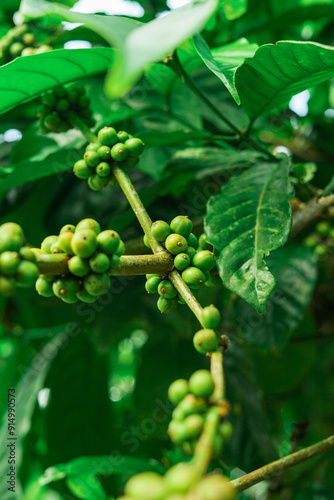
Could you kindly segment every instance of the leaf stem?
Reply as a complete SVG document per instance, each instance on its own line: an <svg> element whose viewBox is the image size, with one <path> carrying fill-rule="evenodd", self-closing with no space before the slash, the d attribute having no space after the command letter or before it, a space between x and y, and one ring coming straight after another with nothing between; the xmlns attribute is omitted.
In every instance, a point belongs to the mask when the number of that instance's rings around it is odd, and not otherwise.
<svg viewBox="0 0 334 500"><path fill-rule="evenodd" d="M239 493L258 483L273 476L279 475L284 471L289 468L323 454L334 449L334 435L316 444L294 453L280 459L264 466L244 476L233 481L232 482Z"/></svg>
<svg viewBox="0 0 334 500"><path fill-rule="evenodd" d="M98 142L97 136L91 130L74 112L69 112L68 115L69 120L73 127L78 129L85 136L89 142Z"/></svg>
<svg viewBox="0 0 334 500"><path fill-rule="evenodd" d="M199 439L194 453L193 462L196 467L201 475L205 473L209 465L212 456L214 443L218 426L220 421L219 410L215 405L209 410L205 419L204 428L202 433Z"/></svg>
<svg viewBox="0 0 334 500"><path fill-rule="evenodd" d="M218 402L222 402L225 398L225 383L223 365L223 353L220 351L216 351L211 354L211 364L210 369L215 385L215 389L212 397L213 401Z"/></svg>

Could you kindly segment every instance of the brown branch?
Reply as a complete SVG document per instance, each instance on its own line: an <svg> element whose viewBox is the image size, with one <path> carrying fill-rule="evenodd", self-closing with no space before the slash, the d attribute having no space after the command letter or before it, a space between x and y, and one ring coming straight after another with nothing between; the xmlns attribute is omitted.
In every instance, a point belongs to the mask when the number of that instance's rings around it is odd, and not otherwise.
<svg viewBox="0 0 334 500"><path fill-rule="evenodd" d="M244 476L233 481L232 482L238 492L243 491L260 482L267 479L280 474L289 468L316 457L334 449L334 435L316 444L282 458L276 461L266 465Z"/></svg>
<svg viewBox="0 0 334 500"><path fill-rule="evenodd" d="M317 197L302 205L301 208L294 213L292 226L290 234L290 238L294 237L306 227L310 223L315 220L327 209L334 204L334 194L324 197Z"/></svg>

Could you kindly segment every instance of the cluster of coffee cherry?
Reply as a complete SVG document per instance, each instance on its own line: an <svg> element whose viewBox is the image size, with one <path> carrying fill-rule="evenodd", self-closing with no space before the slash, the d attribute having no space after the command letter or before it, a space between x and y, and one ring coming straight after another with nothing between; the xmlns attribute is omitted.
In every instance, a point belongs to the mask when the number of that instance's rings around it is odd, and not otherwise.
<svg viewBox="0 0 334 500"><path fill-rule="evenodd" d="M136 165L139 161L139 157L142 153L144 149L144 143L138 138L133 137L126 132L122 131L117 132L113 127L104 127L99 132L97 137L98 142L90 143L87 147L83 159L76 162L74 166L74 174L81 179L88 179L88 185L93 191L98 191L110 184L116 184L113 174L113 166L117 165L125 170Z"/></svg>
<svg viewBox="0 0 334 500"><path fill-rule="evenodd" d="M29 287L34 286L39 274L38 266L35 264L36 258L34 253L29 247L25 246L25 237L22 229L18 224L10 222L0 226L0 295L9 297L15 294L16 286L23 287Z"/></svg>
<svg viewBox="0 0 334 500"><path fill-rule="evenodd" d="M237 491L231 482L224 476L218 473L214 473L201 476L195 462L189 462L187 463L180 463L170 468L164 476L154 472L145 472L135 475L126 483L125 488L124 495L117 500L235 500L237 497Z"/></svg>
<svg viewBox="0 0 334 500"><path fill-rule="evenodd" d="M152 236L158 241L163 244L167 251L171 253L174 257L174 266L181 274L184 281L195 294L203 285L214 286L212 281L210 272L216 264L216 259L212 250L212 246L207 242L204 233L198 238L192 233L193 225L191 221L188 217L180 215L174 218L169 225L166 221L159 220L153 223L151 229ZM170 312L176 308L178 303L184 304L184 300L178 295L177 291L171 282L164 276L148 274L145 287L147 292L151 294L159 293L158 306L159 310L163 313ZM149 248L151 248L145 235L144 240L145 245Z"/></svg>
<svg viewBox="0 0 334 500"><path fill-rule="evenodd" d="M334 228L329 221L322 221L317 224L314 232L304 239L304 244L313 249L316 255L320 257L327 257L330 248L334 249Z"/></svg>
<svg viewBox="0 0 334 500"><path fill-rule="evenodd" d="M176 464L168 470L164 477L155 472L143 472L132 477L125 485L124 495L117 500L235 500L237 497L237 491L231 482L224 476L216 472L205 476L201 476L195 463L192 462Z"/></svg>
<svg viewBox="0 0 334 500"><path fill-rule="evenodd" d="M59 235L48 236L42 243L40 252L48 254L65 254L69 257L68 268L70 274L62 275L41 275L36 282L36 289L39 294L45 297L56 296L67 303L74 303L80 300L89 304L96 301L99 296L104 294L108 291L111 282L108 272L118 265L125 248L117 232L112 230L101 231L99 223L93 219L88 219L81 220L76 226L68 224L61 229Z"/></svg>
<svg viewBox="0 0 334 500"><path fill-rule="evenodd" d="M35 35L29 30L29 26L25 24L14 28L1 38L0 43L0 64L5 64L20 56L25 56L47 52L53 49L51 46L46 44L41 44L35 40Z"/></svg>
<svg viewBox="0 0 334 500"><path fill-rule="evenodd" d="M42 97L42 105L38 108L37 113L40 118L40 125L42 133L55 132L65 132L74 126L71 119L71 112L89 127L96 123L92 117L92 112L89 106L90 102L89 98L85 94L85 89L81 86L74 86L68 87L59 86L45 93Z"/></svg>
<svg viewBox="0 0 334 500"><path fill-rule="evenodd" d="M190 377L189 381L183 379L179 379L173 382L169 388L168 395L170 400L176 407L173 412L171 421L169 425L168 432L172 441L177 445L181 447L184 453L188 455L193 455L198 439L202 432L206 416L208 411L211 406L210 399L214 391L214 382L211 373L206 370L198 370ZM222 422L219 427L214 442L213 456L216 457L220 455L224 443L230 436L232 432L232 428L230 422Z"/></svg>

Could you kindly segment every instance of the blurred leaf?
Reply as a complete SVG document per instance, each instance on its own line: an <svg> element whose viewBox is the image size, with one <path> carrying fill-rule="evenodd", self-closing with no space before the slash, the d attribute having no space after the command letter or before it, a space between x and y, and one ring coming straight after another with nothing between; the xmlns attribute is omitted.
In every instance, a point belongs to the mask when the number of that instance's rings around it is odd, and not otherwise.
<svg viewBox="0 0 334 500"><path fill-rule="evenodd" d="M27 57L20 57L0 68L0 95L1 99L0 108L0 113L3 113L23 103L31 100L39 96L44 92L56 86L75 81L82 78L99 74L105 73L110 66L113 56L113 50L109 48L93 48L89 49L79 49L67 50L63 49L55 50L46 53L34 55ZM25 73L30 74L30 79L22 78Z"/></svg>
<svg viewBox="0 0 334 500"><path fill-rule="evenodd" d="M83 476L70 476L66 478L66 483L70 491L80 499L85 500L107 500L107 496L103 489L101 484L97 478L93 475L88 473L87 475Z"/></svg>
<svg viewBox="0 0 334 500"><path fill-rule="evenodd" d="M290 164L288 159L284 158L278 163L261 163L245 172L239 176L233 177L227 185L222 187L220 194L210 198L207 207L207 215L205 221L205 228L208 239L214 246L218 254L218 265L219 273L226 287L233 291L243 298L261 314L265 314L265 304L275 285L275 279L263 258L284 244L287 240L291 225L291 208L288 201L292 195L292 188L289 176Z"/></svg>
<svg viewBox="0 0 334 500"><path fill-rule="evenodd" d="M228 20L232 20L236 19L244 14L247 10L248 0L221 0L222 7L225 15Z"/></svg>
<svg viewBox="0 0 334 500"><path fill-rule="evenodd" d="M118 60L118 64L109 75L107 82L107 91L110 96L116 98L125 94L138 79L146 67L153 62L159 61L170 54L186 39L200 31L217 7L217 0L198 0L177 9L142 26L130 33L126 40L122 60Z"/></svg>
<svg viewBox="0 0 334 500"><path fill-rule="evenodd" d="M334 76L334 49L328 46L309 42L282 41L272 45L264 45L257 50L253 58L245 60L244 64L237 69L236 76L236 86L242 106L253 120L261 114L271 109L286 105L292 96L329 79Z"/></svg>
<svg viewBox="0 0 334 500"><path fill-rule="evenodd" d="M237 103L240 104L240 99L235 86L235 77L237 69L244 61L248 57L253 57L259 46L255 43L249 43L247 39L243 38L236 41L211 50L201 35L195 35L194 40L195 48L205 64L223 83L229 91Z"/></svg>
<svg viewBox="0 0 334 500"><path fill-rule="evenodd" d="M334 191L334 174L331 180L327 186L325 188L322 194L322 196L326 196L332 194Z"/></svg>
<svg viewBox="0 0 334 500"><path fill-rule="evenodd" d="M268 260L268 265L276 280L276 287L266 304L266 313L264 317L259 316L247 303L240 299L236 302L235 309L236 319L241 335L251 343L265 349L282 348L286 343L291 333L297 326L304 314L306 306L310 302L317 278L318 260L313 251L309 248L301 246L281 249L273 254Z"/></svg>
<svg viewBox="0 0 334 500"><path fill-rule="evenodd" d="M22 460L22 441L28 433L31 425L31 421L38 394L42 388L53 358L49 354L52 350L53 354L57 346L57 341L61 343L62 339L59 335L52 340L38 353L33 358L30 366L18 366L17 368L21 374L21 379L15 388L15 435L16 439L15 443L16 471L18 471ZM8 456L9 452L9 448L3 445L0 450L0 472L2 478L6 478L9 471ZM5 412L0 430L0 442L4 444L10 441L10 436L8 430L7 414ZM13 496L13 492L8 490L8 485L6 481L0 482L0 494L1 500L12 500ZM21 486L16 473L16 498L19 500L22 496Z"/></svg>
<svg viewBox="0 0 334 500"><path fill-rule="evenodd" d="M172 69L162 64L155 64L148 69L145 73L145 75L148 81L155 90L164 96L171 94L175 89L181 85L181 81L176 75Z"/></svg>
<svg viewBox="0 0 334 500"><path fill-rule="evenodd" d="M50 137L43 135L39 133L39 124L35 122L24 132L21 139L14 147L11 152L10 158L11 164L26 160L35 154L39 154L41 150L47 147L58 146L54 139Z"/></svg>

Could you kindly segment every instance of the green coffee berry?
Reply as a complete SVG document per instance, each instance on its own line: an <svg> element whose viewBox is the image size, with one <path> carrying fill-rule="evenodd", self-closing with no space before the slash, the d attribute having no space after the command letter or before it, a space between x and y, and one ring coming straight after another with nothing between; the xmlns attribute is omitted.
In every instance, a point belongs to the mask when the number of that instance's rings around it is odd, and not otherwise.
<svg viewBox="0 0 334 500"><path fill-rule="evenodd" d="M51 245L51 253L54 254L59 253L63 253L59 246L59 244L58 239L56 242Z"/></svg>
<svg viewBox="0 0 334 500"><path fill-rule="evenodd" d="M205 286L209 287L210 288L214 288L219 286L222 284L219 276L217 275L210 274L210 275L206 282L205 281Z"/></svg>
<svg viewBox="0 0 334 500"><path fill-rule="evenodd" d="M82 220L77 224L76 229L76 231L83 229L89 229L93 230L96 234L97 236L101 231L101 229L99 223L95 220L91 218L87 218Z"/></svg>
<svg viewBox="0 0 334 500"><path fill-rule="evenodd" d="M192 247L197 248L198 242L198 240L196 236L192 233L191 232L187 239L188 241L188 245Z"/></svg>
<svg viewBox="0 0 334 500"><path fill-rule="evenodd" d="M0 275L0 295L8 298L14 295L16 290L15 286L15 282L12 278L8 278Z"/></svg>
<svg viewBox="0 0 334 500"><path fill-rule="evenodd" d="M84 159L88 167L96 167L100 162L100 157L98 153L94 151L87 151L84 155Z"/></svg>
<svg viewBox="0 0 334 500"><path fill-rule="evenodd" d="M64 112L68 110L70 108L70 104L68 100L66 99L60 99L56 104L56 110L60 112Z"/></svg>
<svg viewBox="0 0 334 500"><path fill-rule="evenodd" d="M200 330L194 335L193 342L195 348L198 352L202 354L206 354L215 350L218 348L218 341L216 333L213 329L204 328Z"/></svg>
<svg viewBox="0 0 334 500"><path fill-rule="evenodd" d="M22 58L23 57L31 55L34 55L36 53L36 49L32 47L25 47L21 53Z"/></svg>
<svg viewBox="0 0 334 500"><path fill-rule="evenodd" d="M79 97L78 102L78 106L82 108L87 108L90 104L90 100L87 96L83 95ZM87 110L87 115L89 115L91 114L89 110ZM86 114L85 112L84 115Z"/></svg>
<svg viewBox="0 0 334 500"><path fill-rule="evenodd" d="M107 177L101 177L97 174L90 177L89 176L88 182L88 186L94 191L98 191L106 187L109 181Z"/></svg>
<svg viewBox="0 0 334 500"><path fill-rule="evenodd" d="M189 390L193 395L198 397L209 398L212 394L214 390L214 382L211 373L207 370L198 370L190 377L189 382Z"/></svg>
<svg viewBox="0 0 334 500"><path fill-rule="evenodd" d="M111 151L109 147L107 146L101 146L97 151L101 159L105 161L110 160L111 155Z"/></svg>
<svg viewBox="0 0 334 500"><path fill-rule="evenodd" d="M95 296L99 296L105 294L109 289L111 281L109 277L106 273L101 274L97 274L92 272L85 277L84 282L84 286L86 291L91 295Z"/></svg>
<svg viewBox="0 0 334 500"><path fill-rule="evenodd" d="M128 151L126 145L122 143L118 143L114 145L111 150L111 156L115 161L120 162L124 160L125 160L128 155Z"/></svg>
<svg viewBox="0 0 334 500"><path fill-rule="evenodd" d="M187 250L187 254L189 257L191 261L192 261L194 257L196 254L196 249L194 247L190 246L188 246Z"/></svg>
<svg viewBox="0 0 334 500"><path fill-rule="evenodd" d="M24 239L24 234L22 229L20 225L16 223L10 222L6 223L5 223L0 226L0 233L8 233L13 235L15 234L19 236L23 239Z"/></svg>
<svg viewBox="0 0 334 500"><path fill-rule="evenodd" d="M58 240L58 236L54 235L52 235L47 237L42 241L41 246L41 250L46 253L50 254L52 253L51 250L52 245L56 243Z"/></svg>
<svg viewBox="0 0 334 500"><path fill-rule="evenodd" d="M90 267L86 260L76 255L71 258L68 262L68 267L70 272L75 276L79 277L83 277L87 275L90 271Z"/></svg>
<svg viewBox="0 0 334 500"><path fill-rule="evenodd" d="M145 284L145 288L148 293L153 294L157 292L158 290L159 285L161 282L161 280L159 276L153 276L148 279Z"/></svg>
<svg viewBox="0 0 334 500"><path fill-rule="evenodd" d="M86 148L86 152L91 151L97 152L100 148L101 147L100 143L90 143Z"/></svg>
<svg viewBox="0 0 334 500"><path fill-rule="evenodd" d="M187 249L188 245L187 241L182 235L171 233L167 238L165 242L166 249L171 253L171 254L176 255L180 253L184 253Z"/></svg>
<svg viewBox="0 0 334 500"><path fill-rule="evenodd" d="M205 281L205 276L203 272L199 269L195 267L188 267L187 269L182 272L182 277L186 284L191 288L197 289L204 285Z"/></svg>
<svg viewBox="0 0 334 500"><path fill-rule="evenodd" d="M6 251L0 254L0 272L7 275L12 275L16 273L18 269L21 260L20 257L19 253L16 252Z"/></svg>
<svg viewBox="0 0 334 500"><path fill-rule="evenodd" d="M16 275L16 280L18 284L24 287L29 287L34 285L39 276L39 272L38 268L35 263L27 261L21 261L18 267Z"/></svg>
<svg viewBox="0 0 334 500"><path fill-rule="evenodd" d="M132 477L127 483L125 487L125 495L129 497L134 499L157 500L163 500L165 497L166 489L163 477L158 474L154 472L143 472Z"/></svg>
<svg viewBox="0 0 334 500"><path fill-rule="evenodd" d="M96 254L92 256L89 260L89 265L92 271L96 273L102 273L106 272L109 268L110 264L110 261L108 257L105 253L97 252Z"/></svg>
<svg viewBox="0 0 334 500"><path fill-rule="evenodd" d="M79 301L77 300L79 300L77 296L75 295L76 296L60 297L62 301L69 304L73 304L77 302Z"/></svg>
<svg viewBox="0 0 334 500"><path fill-rule="evenodd" d="M183 415L183 419L190 415L198 413L203 413L207 411L207 403L204 398L200 397L195 397L195 395L193 394L188 394L179 404L178 408ZM190 391L190 387L189 385L189 389Z"/></svg>
<svg viewBox="0 0 334 500"><path fill-rule="evenodd" d="M219 427L219 432L223 439L225 441L229 439L233 432L233 427L231 423L227 421L225 422L223 422Z"/></svg>
<svg viewBox="0 0 334 500"><path fill-rule="evenodd" d="M123 131L119 131L117 134L118 141L122 143L125 143L129 138L129 134L127 132Z"/></svg>
<svg viewBox="0 0 334 500"><path fill-rule="evenodd" d="M332 228L330 223L327 221L322 221L318 223L316 227L316 232L323 237L324 237L328 236L331 229Z"/></svg>
<svg viewBox="0 0 334 500"><path fill-rule="evenodd" d="M37 110L37 116L41 118L45 118L49 113L50 111L48 107L43 105L41 106L39 106Z"/></svg>
<svg viewBox="0 0 334 500"><path fill-rule="evenodd" d="M42 103L47 106L51 108L55 106L57 101L56 95L52 92L54 91L47 91L42 97Z"/></svg>
<svg viewBox="0 0 334 500"><path fill-rule="evenodd" d="M24 247L20 249L19 253L22 259L36 263L37 261L37 259L35 253L31 248L27 247Z"/></svg>
<svg viewBox="0 0 334 500"><path fill-rule="evenodd" d="M65 98L67 95L67 90L61 85L53 89L53 92L58 99Z"/></svg>
<svg viewBox="0 0 334 500"><path fill-rule="evenodd" d="M161 296L160 296L157 303L158 309L159 309L161 313L167 313L171 312L176 309L178 301L177 300L175 297L170 299L167 299Z"/></svg>
<svg viewBox="0 0 334 500"><path fill-rule="evenodd" d="M97 236L98 248L105 253L109 255L114 253L117 249L119 245L120 241L120 239L119 235L116 231L110 230L105 230L98 234Z"/></svg>
<svg viewBox="0 0 334 500"><path fill-rule="evenodd" d="M114 253L116 253L114 254L120 257L125 253L125 245L123 241L121 240L120 240L117 248Z"/></svg>
<svg viewBox="0 0 334 500"><path fill-rule="evenodd" d="M151 247L147 236L146 233L143 237L143 241L145 246L150 249L151 249Z"/></svg>
<svg viewBox="0 0 334 500"><path fill-rule="evenodd" d="M190 266L191 262L191 260L188 254L186 253L179 253L174 259L174 265L176 269L180 271L184 271L186 268Z"/></svg>
<svg viewBox="0 0 334 500"><path fill-rule="evenodd" d="M168 395L169 399L174 406L178 405L184 398L189 392L189 389L187 380L183 379L178 379L171 384L168 390Z"/></svg>
<svg viewBox="0 0 334 500"><path fill-rule="evenodd" d="M167 237L171 234L171 230L169 225L164 221L160 220L153 222L151 229L152 236L158 241L161 242L165 241Z"/></svg>
<svg viewBox="0 0 334 500"><path fill-rule="evenodd" d="M327 248L326 246L322 244L319 244L315 247L314 252L320 257L322 257L327 255Z"/></svg>
<svg viewBox="0 0 334 500"><path fill-rule="evenodd" d="M187 438L184 425L182 421L172 420L169 425L168 428L168 433L172 441L176 444L182 444Z"/></svg>
<svg viewBox="0 0 334 500"><path fill-rule="evenodd" d="M76 295L78 299L85 303L92 303L96 301L96 296L94 296L88 293L85 289L81 289Z"/></svg>
<svg viewBox="0 0 334 500"><path fill-rule="evenodd" d="M76 255L83 258L88 258L96 251L98 243L97 242L96 233L91 229L83 229L76 230L76 231L72 239L71 246L74 253Z"/></svg>
<svg viewBox="0 0 334 500"><path fill-rule="evenodd" d="M58 115L58 114L53 112L46 116L43 122L44 125L49 131L56 132L62 127L62 123L63 123L61 119Z"/></svg>
<svg viewBox="0 0 334 500"><path fill-rule="evenodd" d="M116 144L118 140L116 131L114 128L110 127L104 127L99 131L98 135L98 139L101 144L101 145L111 147L115 144Z"/></svg>
<svg viewBox="0 0 334 500"><path fill-rule="evenodd" d="M309 247L311 248L315 248L318 245L319 241L316 235L310 235L304 240L304 244Z"/></svg>
<svg viewBox="0 0 334 500"><path fill-rule="evenodd" d="M212 251L213 249L212 245L211 244L207 242L207 238L205 234L204 233L199 237L198 242L199 247L203 250L207 250Z"/></svg>
<svg viewBox="0 0 334 500"><path fill-rule="evenodd" d="M117 255L111 255L109 258L110 262L110 266L109 269L111 273L116 267L117 267L121 264L121 260L119 256Z"/></svg>
<svg viewBox="0 0 334 500"><path fill-rule="evenodd" d="M60 250L68 255L73 255L73 251L71 246L71 242L75 233L69 231L65 231L61 233L60 232L57 243L59 247Z"/></svg>
<svg viewBox="0 0 334 500"><path fill-rule="evenodd" d="M157 277L157 278L161 279L161 276L156 274L146 274L146 278L147 280L153 277Z"/></svg>
<svg viewBox="0 0 334 500"><path fill-rule="evenodd" d="M231 482L225 477L218 474L210 474L209 476L203 477L195 487L193 491L194 498L198 498L202 500L236 500L238 493L232 482Z"/></svg>
<svg viewBox="0 0 334 500"><path fill-rule="evenodd" d="M12 233L9 231L0 231L0 252L9 251L18 252L23 245L24 243L24 238L20 235L16 233Z"/></svg>
<svg viewBox="0 0 334 500"><path fill-rule="evenodd" d="M144 149L144 143L138 138L130 138L125 142L125 146L126 145L130 155L133 156L140 156L142 153Z"/></svg>
<svg viewBox="0 0 334 500"><path fill-rule="evenodd" d="M202 250L195 254L193 258L193 267L197 267L203 271L209 271L215 266L216 260L215 255L211 252L208 250Z"/></svg>
<svg viewBox="0 0 334 500"><path fill-rule="evenodd" d="M75 175L80 179L88 179L92 174L92 168L88 166L85 160L80 160L75 163L74 168L73 170Z"/></svg>
<svg viewBox="0 0 334 500"><path fill-rule="evenodd" d="M202 416L197 414L192 414L194 415L189 415L184 421L185 430L187 435L188 439L195 438L197 438L201 433L203 429L204 421Z"/></svg>
<svg viewBox="0 0 334 500"><path fill-rule="evenodd" d="M105 162L100 162L96 168L96 173L101 177L107 177L110 173L110 166L109 164Z"/></svg>
<svg viewBox="0 0 334 500"><path fill-rule="evenodd" d="M59 234L62 234L64 232L69 232L74 233L76 228L75 227L75 226L71 224L68 224L64 225L61 229Z"/></svg>
<svg viewBox="0 0 334 500"><path fill-rule="evenodd" d="M219 325L221 320L221 316L219 310L213 305L209 305L211 306L208 306L203 309L201 318L203 327L206 328L216 329Z"/></svg>
<svg viewBox="0 0 334 500"><path fill-rule="evenodd" d="M179 463L168 470L164 477L164 479L168 494L186 494L197 481L200 475L197 468L194 464L190 463ZM167 498L171 498L169 495ZM182 496L181 498L186 498Z"/></svg>
<svg viewBox="0 0 334 500"><path fill-rule="evenodd" d="M54 295L53 290L53 283L47 279L43 278L45 277L40 276L37 280L35 284L36 290L38 294L44 297L50 297Z"/></svg>
<svg viewBox="0 0 334 500"><path fill-rule="evenodd" d="M158 290L159 295L166 298L167 299L171 299L177 296L177 292L173 285L170 281L166 280L164 280L159 283Z"/></svg>
<svg viewBox="0 0 334 500"><path fill-rule="evenodd" d="M74 277L70 276L66 276L64 277L58 278L54 281L52 286L53 292L57 297L63 299L67 299L75 301L76 297L76 293L80 290L80 285L79 280Z"/></svg>
<svg viewBox="0 0 334 500"><path fill-rule="evenodd" d="M171 229L174 233L179 234L185 237L186 238L188 238L193 228L193 225L191 221L188 217L179 215L181 216L176 217L171 221L170 225Z"/></svg>

